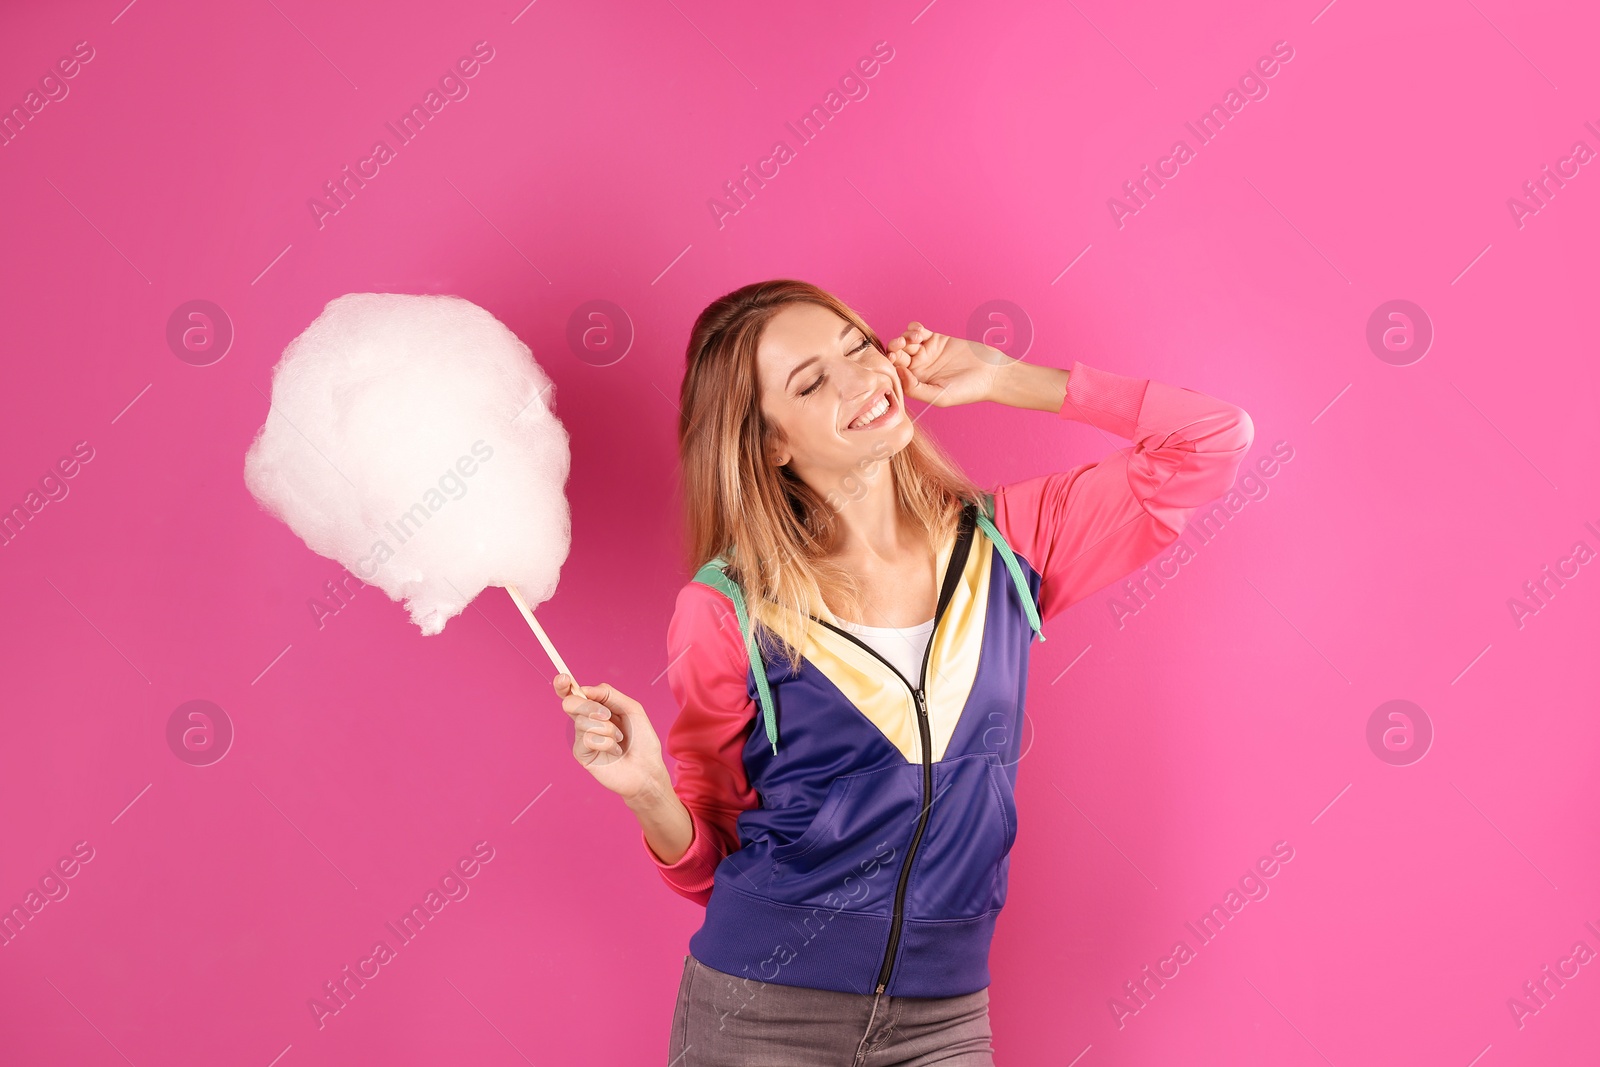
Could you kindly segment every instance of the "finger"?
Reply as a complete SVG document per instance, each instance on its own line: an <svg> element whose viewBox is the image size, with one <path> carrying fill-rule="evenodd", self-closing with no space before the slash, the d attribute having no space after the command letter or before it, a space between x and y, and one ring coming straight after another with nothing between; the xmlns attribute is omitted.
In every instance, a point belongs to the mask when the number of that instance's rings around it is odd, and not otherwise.
<svg viewBox="0 0 1600 1067"><path fill-rule="evenodd" d="M915 391L919 386L919 381L915 375L909 368L909 366L898 367L902 382L902 391L905 395L914 396Z"/></svg>
<svg viewBox="0 0 1600 1067"><path fill-rule="evenodd" d="M594 686L578 685L572 682L570 676L562 675L566 682L564 702L569 701L580 703L594 700L596 693L600 691L600 687Z"/></svg>
<svg viewBox="0 0 1600 1067"><path fill-rule="evenodd" d="M587 716L597 716L603 719L609 719L613 715L612 710L603 705L575 693L563 698L562 702L563 710L575 719Z"/></svg>
<svg viewBox="0 0 1600 1067"><path fill-rule="evenodd" d="M585 744L591 749L597 751L611 750L620 753L620 744L614 737L595 731L590 731L585 733Z"/></svg>
<svg viewBox="0 0 1600 1067"><path fill-rule="evenodd" d="M583 691L595 688L593 687L576 687L570 675L558 674L552 683L558 694L563 697L563 708L570 713L592 698Z"/></svg>
<svg viewBox="0 0 1600 1067"><path fill-rule="evenodd" d="M611 712L619 716L636 715L642 713L642 706L632 698L621 692L616 690L608 683L602 683L598 685L582 687L586 692L590 700L603 705Z"/></svg>
<svg viewBox="0 0 1600 1067"><path fill-rule="evenodd" d="M584 699L575 694L564 699L564 709L575 718L584 717L590 717L608 720L612 717L612 711L604 705L591 700Z"/></svg>
<svg viewBox="0 0 1600 1067"><path fill-rule="evenodd" d="M596 729L585 729L580 725L575 732L573 746L573 755L581 759L588 755L594 755L604 752L610 752L620 757L623 753L621 741L615 736Z"/></svg>
<svg viewBox="0 0 1600 1067"><path fill-rule="evenodd" d="M574 692L563 698L563 709L575 717L581 714L596 714L605 719L628 719L635 716L641 720L645 718L642 706L635 700L606 683L578 687L582 692Z"/></svg>

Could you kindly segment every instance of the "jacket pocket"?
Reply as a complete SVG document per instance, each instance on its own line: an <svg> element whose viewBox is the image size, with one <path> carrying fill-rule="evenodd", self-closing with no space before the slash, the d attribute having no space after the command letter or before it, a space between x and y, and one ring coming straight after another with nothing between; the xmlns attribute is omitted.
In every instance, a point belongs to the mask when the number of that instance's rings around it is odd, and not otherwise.
<svg viewBox="0 0 1600 1067"><path fill-rule="evenodd" d="M1015 807L1006 773L996 753L986 752L947 758L934 764L936 796L926 834L918 851L908 891L908 914L918 919L953 920L976 918L992 911L1003 901L999 873L1016 834Z"/></svg>
<svg viewBox="0 0 1600 1067"><path fill-rule="evenodd" d="M990 763L990 772L996 798L1006 830L1004 841L1004 851L1008 853L1015 843L1017 832L1017 811L1013 786L1007 771L999 762L999 757L991 754Z"/></svg>
<svg viewBox="0 0 1600 1067"><path fill-rule="evenodd" d="M779 864L800 858L813 849L834 823L835 816L849 790L854 778L850 776L842 776L832 781L820 807L801 837L788 844L775 847L770 854L774 864Z"/></svg>
<svg viewBox="0 0 1600 1067"><path fill-rule="evenodd" d="M891 907L896 880L921 809L921 766L903 762L834 779L810 824L797 840L776 847L767 854L770 879L759 888L772 901L794 906L819 907L868 914L887 914Z"/></svg>

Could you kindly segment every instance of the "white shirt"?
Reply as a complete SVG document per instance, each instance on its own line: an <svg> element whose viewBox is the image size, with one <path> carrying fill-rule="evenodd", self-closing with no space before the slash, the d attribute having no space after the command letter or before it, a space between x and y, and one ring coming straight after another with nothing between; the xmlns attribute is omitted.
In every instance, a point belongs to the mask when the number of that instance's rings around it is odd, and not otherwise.
<svg viewBox="0 0 1600 1067"><path fill-rule="evenodd" d="M931 619L924 623L909 627L869 627L841 621L837 624L856 636L896 668L913 687L919 683L924 655L936 621Z"/></svg>

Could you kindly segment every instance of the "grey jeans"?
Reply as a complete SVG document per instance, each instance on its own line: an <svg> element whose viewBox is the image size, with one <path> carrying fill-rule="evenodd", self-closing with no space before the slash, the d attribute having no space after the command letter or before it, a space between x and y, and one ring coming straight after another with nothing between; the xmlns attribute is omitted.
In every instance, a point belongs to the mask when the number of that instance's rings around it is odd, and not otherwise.
<svg viewBox="0 0 1600 1067"><path fill-rule="evenodd" d="M669 1051L669 1067L926 1067L994 1067L987 989L948 998L920 998L848 993L776 984L741 978L709 967L686 954L673 1022Z"/></svg>

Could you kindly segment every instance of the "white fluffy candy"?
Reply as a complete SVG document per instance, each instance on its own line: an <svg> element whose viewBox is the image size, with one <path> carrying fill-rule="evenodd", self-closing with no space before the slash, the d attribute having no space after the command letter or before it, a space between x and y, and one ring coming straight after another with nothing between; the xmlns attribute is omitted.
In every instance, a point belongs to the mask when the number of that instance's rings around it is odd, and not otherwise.
<svg viewBox="0 0 1600 1067"><path fill-rule="evenodd" d="M333 299L302 334L288 345L273 374L270 412L245 459L245 481L255 499L317 551L404 604L424 635L435 635L485 587L515 585L532 607L551 597L570 547L570 514L563 489L570 469L569 436L552 411L553 384L522 341L489 312L455 296L354 293Z"/></svg>

